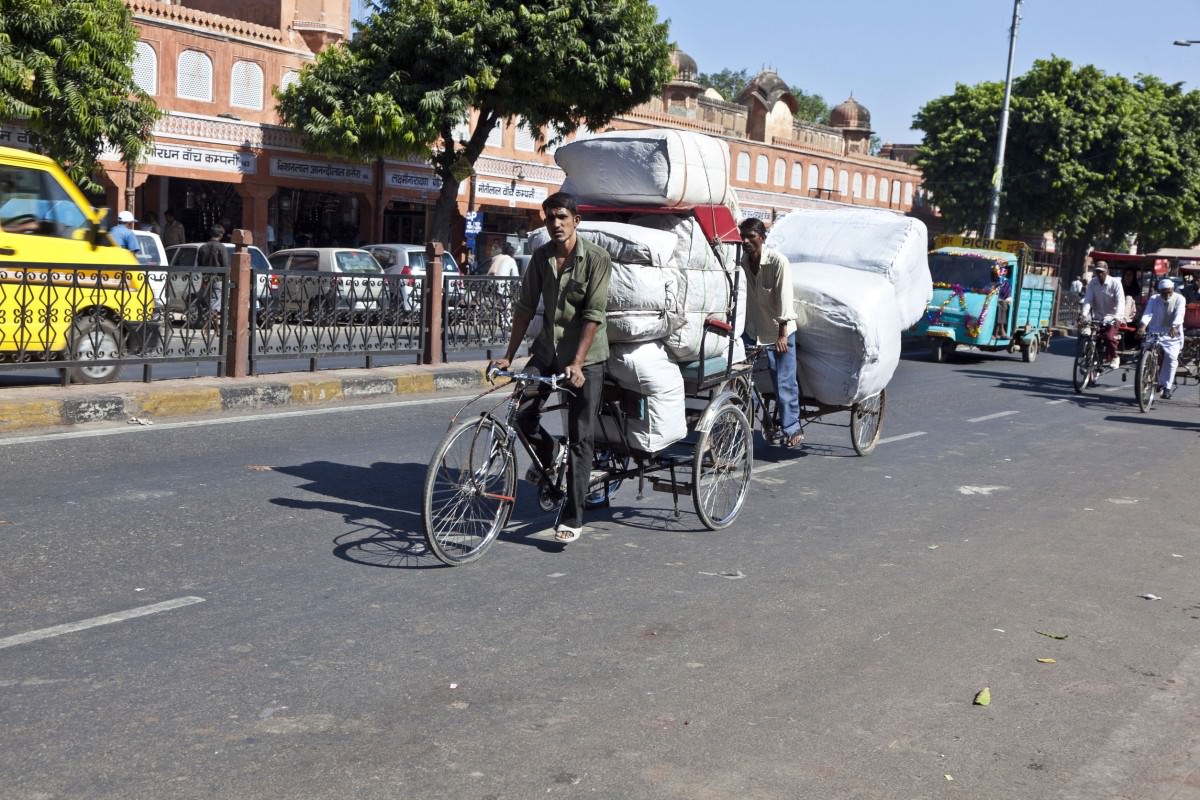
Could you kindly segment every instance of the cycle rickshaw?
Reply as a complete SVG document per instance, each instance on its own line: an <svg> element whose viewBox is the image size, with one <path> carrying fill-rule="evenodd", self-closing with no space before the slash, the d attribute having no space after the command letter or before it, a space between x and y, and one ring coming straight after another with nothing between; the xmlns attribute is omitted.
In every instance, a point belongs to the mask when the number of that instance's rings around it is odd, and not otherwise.
<svg viewBox="0 0 1200 800"><path fill-rule="evenodd" d="M643 452L632 444L627 421L637 412L638 396L607 380L599 410L595 456L589 487L589 506L604 505L619 484L637 479L640 499L648 482L652 490L672 493L677 516L680 497L690 495L699 521L710 531L725 528L735 520L746 498L753 469L753 433L738 386L751 365L735 361L734 318L738 272L725 269L731 283L730 300L723 319L714 316L704 323L702 336L723 336L723 355L681 366L687 402L687 437L657 452ZM515 506L517 490L516 445L524 447L538 479L538 504L544 512L561 507L566 491L565 447L559 447L560 463L543 465L514 420L525 390L540 383L562 392L561 378L494 370L488 378L510 378L512 383L488 389L461 407L431 462L424 485L422 514L426 542L433 555L447 565L460 565L479 559L506 526ZM690 209L711 245L741 244L736 223L724 205ZM510 389L509 394L472 418L460 421L471 407L498 392ZM621 213L689 213L681 209L620 209ZM551 403L543 409L547 414L566 405Z"/></svg>

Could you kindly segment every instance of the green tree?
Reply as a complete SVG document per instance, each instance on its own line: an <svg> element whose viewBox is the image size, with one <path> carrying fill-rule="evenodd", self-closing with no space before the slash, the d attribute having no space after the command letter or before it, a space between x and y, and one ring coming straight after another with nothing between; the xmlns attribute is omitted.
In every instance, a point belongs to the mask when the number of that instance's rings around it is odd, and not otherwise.
<svg viewBox="0 0 1200 800"><path fill-rule="evenodd" d="M712 88L721 94L723 99L729 102L734 102L743 89L747 86L754 76L746 69L735 71L725 68L718 72L712 73L700 73L697 78L697 82L706 88Z"/></svg>
<svg viewBox="0 0 1200 800"><path fill-rule="evenodd" d="M36 148L58 161L75 181L89 191L100 188L91 178L102 150L110 143L119 150L127 164L144 159L154 122L161 115L152 99L134 84L132 67L138 35L129 10L121 0L0 0L0 119L22 122L37 134Z"/></svg>
<svg viewBox="0 0 1200 800"><path fill-rule="evenodd" d="M799 108L793 116L799 121L825 125L829 123L831 109L820 94L808 94L794 86L788 86L791 92L798 102Z"/></svg>
<svg viewBox="0 0 1200 800"><path fill-rule="evenodd" d="M1062 243L1071 263L1077 266L1092 243L1119 243L1135 235L1143 252L1169 245L1189 246L1200 232L1200 133L1200 95L1143 75L1133 81L1086 66L1077 69L1062 58L1036 61L1029 72L1014 81L999 230L1005 236L1035 235L1051 230ZM924 173L924 185L948 222L961 229L982 229L988 208L1003 88L1001 83L983 83L972 86L958 85L954 93L927 103L914 118L914 126L926 133L916 161Z"/></svg>
<svg viewBox="0 0 1200 800"><path fill-rule="evenodd" d="M550 0L528 4L515 0L373 0L370 15L352 40L326 48L302 71L299 82L278 95L281 119L301 133L309 150L361 160L386 156L428 158L442 181L432 224L432 238L447 241L460 183L470 175L496 122L520 116L535 135L545 128L554 140L584 124L597 131L619 114L653 97L672 75L667 25L658 21L656 8L645 0ZM467 141L455 141L454 132L472 109L478 112L478 123Z"/></svg>

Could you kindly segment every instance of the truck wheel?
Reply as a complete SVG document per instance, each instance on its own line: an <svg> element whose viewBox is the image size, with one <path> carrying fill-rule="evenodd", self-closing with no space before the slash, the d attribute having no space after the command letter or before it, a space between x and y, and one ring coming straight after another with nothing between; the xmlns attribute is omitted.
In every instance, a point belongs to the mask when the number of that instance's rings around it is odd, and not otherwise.
<svg viewBox="0 0 1200 800"><path fill-rule="evenodd" d="M77 319L72 327L68 344L67 355L68 359L81 361L115 359L122 355L118 328L110 320L98 317L85 317ZM93 384L115 381L121 368L119 364L90 366L83 365L66 368L67 377L71 383Z"/></svg>
<svg viewBox="0 0 1200 800"><path fill-rule="evenodd" d="M1035 361L1037 357L1039 349L1039 338L1035 336L1027 342L1022 342L1021 347L1022 360L1027 363L1031 363Z"/></svg>
<svg viewBox="0 0 1200 800"><path fill-rule="evenodd" d="M931 350L932 360L936 363L946 363L950 361L956 348L956 343L948 339L935 340Z"/></svg>

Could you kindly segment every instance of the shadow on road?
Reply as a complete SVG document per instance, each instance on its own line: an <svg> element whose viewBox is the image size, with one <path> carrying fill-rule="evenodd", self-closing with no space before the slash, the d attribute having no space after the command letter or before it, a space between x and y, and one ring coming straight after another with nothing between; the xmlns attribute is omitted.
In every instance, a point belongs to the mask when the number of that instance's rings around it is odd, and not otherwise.
<svg viewBox="0 0 1200 800"><path fill-rule="evenodd" d="M992 371L965 369L961 373L980 379L991 380L995 388L1020 391L1031 397L1042 398L1049 400L1069 400L1082 407L1102 408L1107 407L1125 407L1136 401L1133 395L1133 384L1129 381L1121 381L1120 376L1114 373L1106 373L1097 386L1089 387L1082 393L1075 393L1070 376L1058 378L1018 373L1005 373Z"/></svg>

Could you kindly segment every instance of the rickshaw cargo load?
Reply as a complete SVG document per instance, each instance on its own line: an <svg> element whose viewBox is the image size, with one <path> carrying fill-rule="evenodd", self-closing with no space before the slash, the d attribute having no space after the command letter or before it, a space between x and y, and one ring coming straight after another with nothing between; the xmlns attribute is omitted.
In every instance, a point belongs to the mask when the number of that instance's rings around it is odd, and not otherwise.
<svg viewBox="0 0 1200 800"><path fill-rule="evenodd" d="M607 334L610 342L640 342L661 339L669 335L683 322L678 270L648 266L623 264L618 262L612 265L607 311Z"/></svg>
<svg viewBox="0 0 1200 800"><path fill-rule="evenodd" d="M788 258L790 262L828 263L880 275L893 285L901 331L917 322L924 315L933 293L933 284L927 257L928 232L926 226L919 220L882 210L858 209L816 210L812 208L791 211L772 226L766 244Z"/></svg>
<svg viewBox="0 0 1200 800"><path fill-rule="evenodd" d="M577 234L607 251L613 263L659 266L666 266L679 246L678 238L673 230L657 230L627 223L583 220L576 229ZM550 237L545 227L539 227L528 235L528 247L530 252L550 242Z"/></svg>
<svg viewBox="0 0 1200 800"><path fill-rule="evenodd" d="M607 365L610 376L625 390L644 396L646 413L639 419L631 417L627 421L631 441L637 448L646 452L656 452L685 437L687 433L685 388L682 373L660 341L631 344L611 344Z"/></svg>
<svg viewBox="0 0 1200 800"><path fill-rule="evenodd" d="M682 207L709 204L724 204L730 197L730 156L725 141L699 133L666 129L609 132L565 144L555 151L555 162L568 174L561 190L571 193L582 203L600 205L648 205L664 207Z"/></svg>
<svg viewBox="0 0 1200 800"><path fill-rule="evenodd" d="M682 217L675 214L648 214L631 218L630 224L644 230L654 230L670 234L674 237L673 265L682 269L719 269L724 265L731 267L735 249L730 245L720 244L719 249L715 251L698 220L693 216Z"/></svg>
<svg viewBox="0 0 1200 800"><path fill-rule="evenodd" d="M792 263L793 290L798 329L797 340L799 376L802 394L823 404L848 406L873 396L886 387L898 366L901 350L900 323L892 286L882 275L832 264L812 263Z"/></svg>

